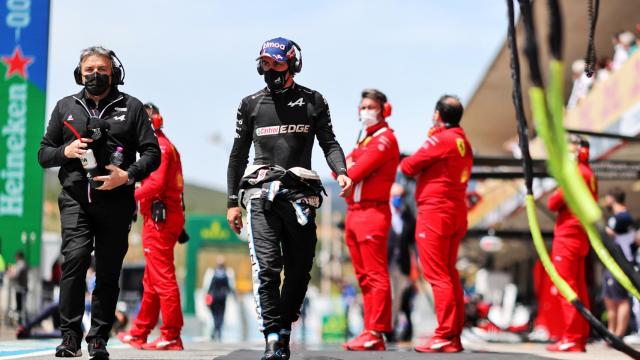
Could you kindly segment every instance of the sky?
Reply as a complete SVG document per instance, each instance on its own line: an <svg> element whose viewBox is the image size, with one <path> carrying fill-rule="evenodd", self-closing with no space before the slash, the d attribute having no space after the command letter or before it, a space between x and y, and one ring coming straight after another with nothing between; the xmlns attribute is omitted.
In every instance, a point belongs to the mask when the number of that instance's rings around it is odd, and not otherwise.
<svg viewBox="0 0 640 360"><path fill-rule="evenodd" d="M346 154L352 149L360 127L357 117L361 89L373 87L385 92L393 107L393 115L387 120L395 131L402 151L412 154L425 139L436 100L444 93L457 94L466 105L506 37L506 3L502 0L394 0L261 1L173 0L113 0L98 2L75 0L52 0L51 8L47 108L48 115L60 98L79 91L72 77L81 49L93 45L102 45L115 51L126 69L126 81L119 89L144 101L152 101L158 106L165 120L165 132L181 153L184 177L187 182L225 191L227 163L235 129L235 113L241 99L265 86L263 78L257 74L255 61L262 43L279 35L296 41L302 47L303 69L295 78L296 82L321 92L328 101L337 138ZM326 178L330 172L317 141L311 166Z"/></svg>

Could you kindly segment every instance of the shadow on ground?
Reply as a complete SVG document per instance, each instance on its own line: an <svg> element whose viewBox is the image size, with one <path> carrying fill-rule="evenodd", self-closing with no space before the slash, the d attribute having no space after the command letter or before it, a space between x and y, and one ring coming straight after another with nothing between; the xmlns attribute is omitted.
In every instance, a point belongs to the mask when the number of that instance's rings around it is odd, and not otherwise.
<svg viewBox="0 0 640 360"><path fill-rule="evenodd" d="M477 360L510 359L526 360L549 359L549 358L534 355L517 353L476 352L466 351L461 353L449 354L440 353L434 354L427 354L405 351L363 352L327 351L305 351L297 353L292 353L292 360L393 360L397 359L410 360L423 360L427 357L436 359ZM259 360L263 352L250 350L238 350L232 352L227 355L216 357L215 360Z"/></svg>

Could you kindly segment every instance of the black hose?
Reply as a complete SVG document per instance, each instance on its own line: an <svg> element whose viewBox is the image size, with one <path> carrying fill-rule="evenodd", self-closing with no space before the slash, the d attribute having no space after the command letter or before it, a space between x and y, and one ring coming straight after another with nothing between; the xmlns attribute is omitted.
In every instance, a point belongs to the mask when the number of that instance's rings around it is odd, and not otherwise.
<svg viewBox="0 0 640 360"><path fill-rule="evenodd" d="M522 17L523 17L525 30L525 46L524 51L529 63L530 77L533 85L542 88L543 86L542 76L539 63L538 48L535 32L534 21L530 0L518 0Z"/></svg>
<svg viewBox="0 0 640 360"><path fill-rule="evenodd" d="M624 353L634 359L640 359L640 353L628 345L624 343L621 339L609 332L607 328L581 303L579 299L572 301L572 305L585 317L597 333L601 335L605 340L609 344L615 349Z"/></svg>
<svg viewBox="0 0 640 360"><path fill-rule="evenodd" d="M588 0L588 13L590 24L588 39L588 43L587 52L585 56L585 72L588 77L592 77L595 71L596 57L596 53L594 41L595 30L596 28L599 10L599 0Z"/></svg>
<svg viewBox="0 0 640 360"><path fill-rule="evenodd" d="M530 155L528 141L527 124L522 104L522 96L520 78L520 70L515 32L513 0L506 0L508 7L508 42L511 59L511 75L513 83L513 89L512 96L518 124L518 130L519 142L523 158L523 170L528 194L532 195L532 161ZM526 39L525 53L529 61L530 75L534 86L542 87L542 80L538 60L538 52L530 1L526 0L518 0L525 25ZM614 348L635 359L640 359L640 353L624 343L621 339L612 334L577 298L570 302L578 311L605 340ZM550 0L549 4L551 12L551 33L555 29L561 33L560 13L557 1ZM552 56L559 60L562 41L562 34L556 34L549 37L550 45L552 49ZM624 264L612 254L624 270ZM613 254L617 252L609 250Z"/></svg>
<svg viewBox="0 0 640 360"><path fill-rule="evenodd" d="M562 60L563 31L562 26L562 16L559 4L557 0L549 0L548 3L550 14L550 24L549 43L552 57L556 60Z"/></svg>
<svg viewBox="0 0 640 360"><path fill-rule="evenodd" d="M512 99L516 112L516 117L518 128L519 145L522 156L522 163L527 194L533 195L532 188L533 174L532 167L532 161L529 150L529 142L527 121L524 114L523 100L522 93L520 75L520 67L517 43L515 32L514 6L512 0L507 0L509 24L508 25L508 45L510 50L511 66L512 90Z"/></svg>

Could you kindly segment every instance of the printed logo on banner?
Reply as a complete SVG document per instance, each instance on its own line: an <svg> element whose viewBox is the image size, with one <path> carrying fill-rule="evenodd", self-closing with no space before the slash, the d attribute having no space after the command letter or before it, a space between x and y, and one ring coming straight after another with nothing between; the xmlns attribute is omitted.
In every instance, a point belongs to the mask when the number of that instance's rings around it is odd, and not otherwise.
<svg viewBox="0 0 640 360"><path fill-rule="evenodd" d="M6 116L0 116L0 225L2 241L0 251L5 258L12 258L17 251L25 251L29 265L39 265L43 202L43 171L35 160L44 128L45 120L46 84L50 1L6 0L0 3L0 75L0 112Z"/></svg>
<svg viewBox="0 0 640 360"><path fill-rule="evenodd" d="M2 61L6 66L7 68L5 76L5 79L9 79L11 77L15 75L21 76L23 79L27 80L27 66L33 62L33 57L24 56L21 51L20 46L15 46L13 53L9 56L2 56Z"/></svg>

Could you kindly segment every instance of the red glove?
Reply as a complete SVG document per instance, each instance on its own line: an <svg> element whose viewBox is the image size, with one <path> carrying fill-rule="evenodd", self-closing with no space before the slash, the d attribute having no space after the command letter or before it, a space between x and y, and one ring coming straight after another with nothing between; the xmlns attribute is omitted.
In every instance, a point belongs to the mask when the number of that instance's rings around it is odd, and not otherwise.
<svg viewBox="0 0 640 360"><path fill-rule="evenodd" d="M213 296L211 294L207 294L205 297L205 302L207 306L210 306L213 302Z"/></svg>

